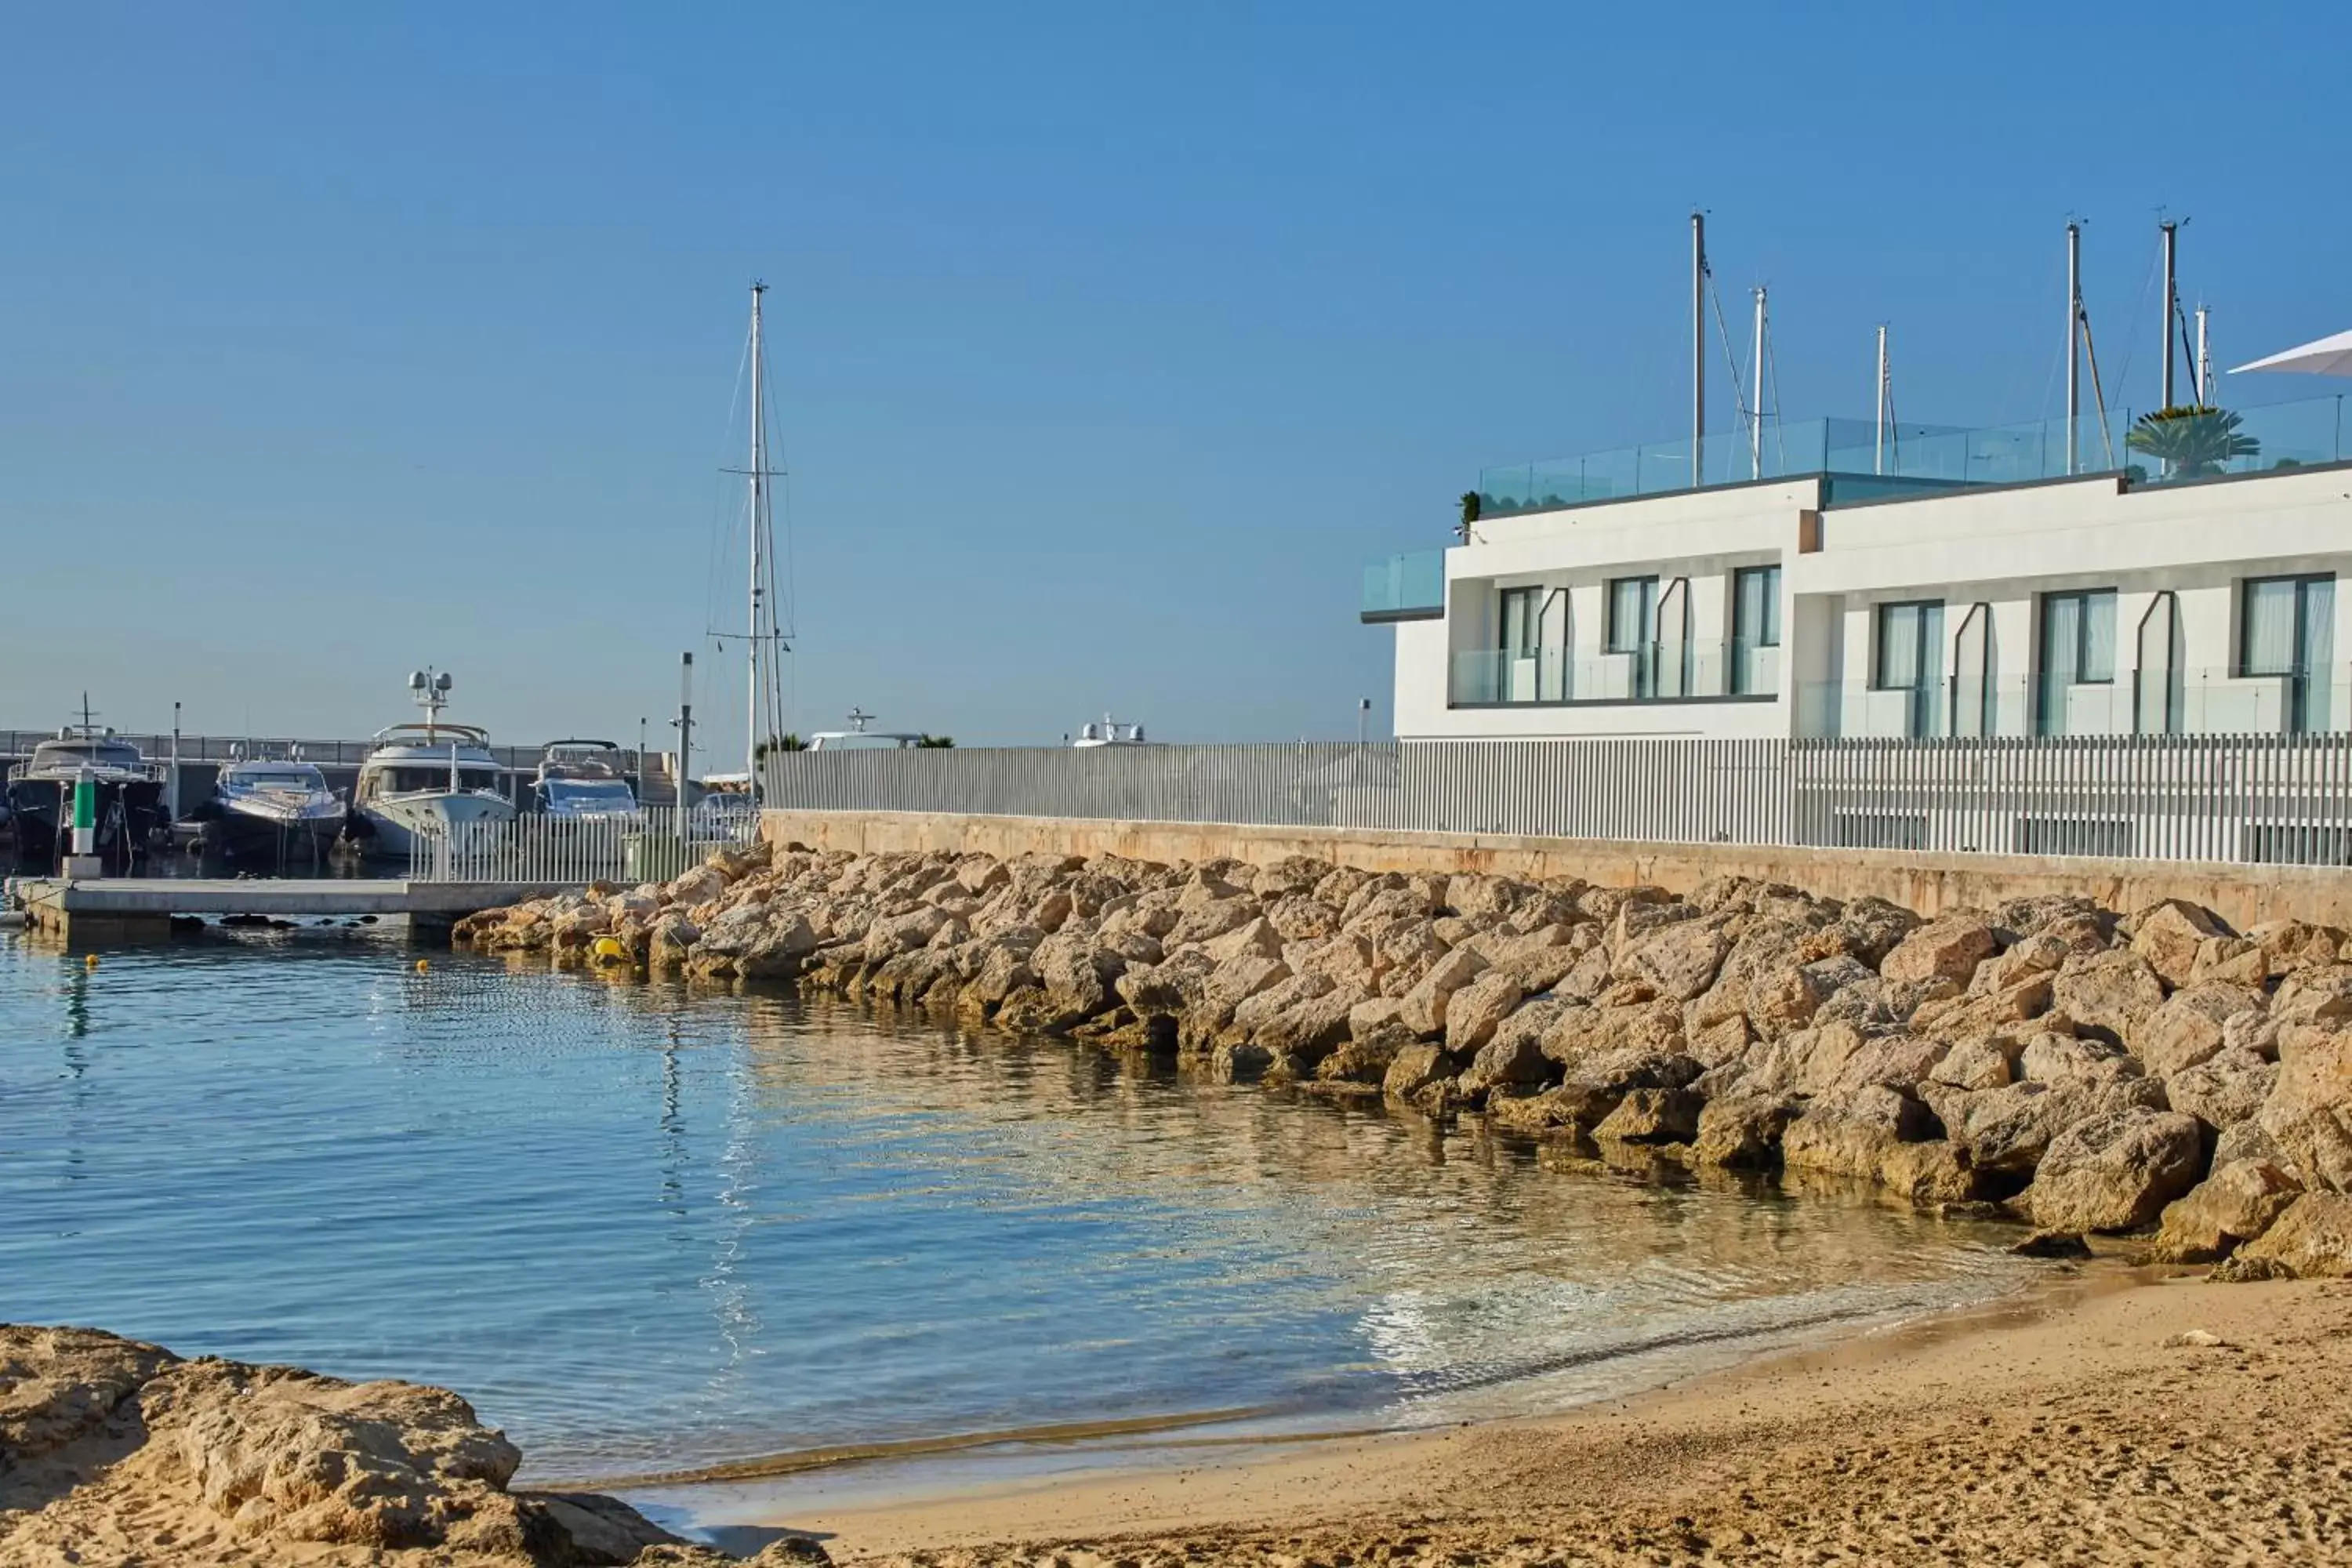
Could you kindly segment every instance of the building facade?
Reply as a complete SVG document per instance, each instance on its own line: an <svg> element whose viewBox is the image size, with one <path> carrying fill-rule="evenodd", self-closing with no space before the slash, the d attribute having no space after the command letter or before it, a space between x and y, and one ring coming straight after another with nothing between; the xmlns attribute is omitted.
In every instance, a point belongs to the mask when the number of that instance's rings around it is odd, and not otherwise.
<svg viewBox="0 0 2352 1568"><path fill-rule="evenodd" d="M1394 727L1400 739L2290 734L2352 730L2352 633L2335 627L2338 583L2352 573L2352 435L2305 409L2299 426L2330 423L2326 438L2227 465L2240 471L2150 474L2146 465L2074 478L2014 470L1990 482L1919 472L1812 472L1677 489L1667 494L1483 494L1465 543L1367 569L1363 620L1394 626Z"/></svg>

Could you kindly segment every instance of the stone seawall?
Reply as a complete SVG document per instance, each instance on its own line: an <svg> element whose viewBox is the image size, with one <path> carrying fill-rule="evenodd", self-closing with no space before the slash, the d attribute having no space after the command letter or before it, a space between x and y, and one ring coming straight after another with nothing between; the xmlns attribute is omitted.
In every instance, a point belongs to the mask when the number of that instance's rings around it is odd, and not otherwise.
<svg viewBox="0 0 2352 1568"><path fill-rule="evenodd" d="M763 814L763 837L770 841L864 853L980 850L1008 859L1029 854L1109 855L1173 864L1230 858L1259 866L1302 855L1363 870L1445 875L1476 872L1535 879L1566 875L1603 886L1653 885L1682 894L1714 878L1738 877L1792 884L1832 899L1882 898L1923 915L2054 894L2083 895L2110 909L2130 910L2174 898L2210 909L2241 928L2283 919L2322 924L2352 921L2352 869L2087 858L1937 855L1904 851L1585 840L1515 835L1396 832L1352 827L1302 827L898 812L772 810Z"/></svg>
<svg viewBox="0 0 2352 1568"><path fill-rule="evenodd" d="M1433 1117L1479 1113L1499 1129L1712 1166L1810 1169L1874 1181L1915 1202L2066 1233L2153 1233L2156 1256L2180 1263L2229 1259L2241 1274L2344 1273L2352 1262L2352 939L2335 926L2282 919L2237 931L2211 910L2173 900L2122 912L2078 894L2045 894L1922 917L1884 898L1831 899L1782 883L1721 876L1686 889L1600 886L1580 878L1374 872L1312 857L1165 864L1107 854L1002 857L978 849L865 854L771 844L720 854L670 883L574 893L467 918L456 938L471 946L735 984L792 984L950 1012L973 1026L1068 1037L1103 1050L1160 1053L1211 1077L1395 1101Z"/></svg>

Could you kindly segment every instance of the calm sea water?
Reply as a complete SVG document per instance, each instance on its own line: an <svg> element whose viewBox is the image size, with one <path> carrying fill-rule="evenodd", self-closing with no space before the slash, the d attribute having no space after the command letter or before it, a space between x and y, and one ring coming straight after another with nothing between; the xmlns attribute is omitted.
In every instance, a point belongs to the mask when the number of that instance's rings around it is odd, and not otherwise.
<svg viewBox="0 0 2352 1568"><path fill-rule="evenodd" d="M0 1319L90 1323L194 1352L452 1384L518 1439L540 1479L660 1471L807 1448L1078 1422L1246 1410L1260 1426L1394 1424L1541 1408L1623 1387L1637 1362L1991 1295L2017 1278L2011 1261L1969 1234L1872 1203L1799 1200L1567 1171L1527 1150L1381 1114L1152 1076L1054 1043L974 1037L857 1008L512 971L499 962L436 953L424 974L396 937L322 932L206 941L107 954L98 967L0 934Z"/></svg>

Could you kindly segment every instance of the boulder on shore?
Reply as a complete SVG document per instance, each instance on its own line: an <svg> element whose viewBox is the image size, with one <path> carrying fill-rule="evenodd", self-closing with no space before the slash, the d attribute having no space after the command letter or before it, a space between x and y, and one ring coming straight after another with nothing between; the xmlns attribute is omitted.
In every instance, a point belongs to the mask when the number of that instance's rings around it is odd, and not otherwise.
<svg viewBox="0 0 2352 1568"><path fill-rule="evenodd" d="M499 1432L481 1425L467 1402L446 1389L390 1381L353 1384L293 1368L180 1357L163 1348L87 1329L0 1325L0 1453L8 1460L1 1515L9 1562L81 1562L92 1542L107 1542L110 1561L173 1562L184 1541L226 1537L236 1561L268 1567L352 1559L333 1549L356 1548L384 1565L462 1563L479 1568L651 1563L683 1568L736 1561L669 1534L616 1499L589 1494L509 1489L520 1454ZM797 1539L767 1548L757 1563L824 1562L815 1542Z"/></svg>

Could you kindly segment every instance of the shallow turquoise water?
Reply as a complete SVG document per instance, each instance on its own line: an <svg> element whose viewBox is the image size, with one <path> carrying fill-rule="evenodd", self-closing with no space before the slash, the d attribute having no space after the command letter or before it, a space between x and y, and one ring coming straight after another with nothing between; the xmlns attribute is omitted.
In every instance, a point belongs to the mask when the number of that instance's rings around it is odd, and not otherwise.
<svg viewBox="0 0 2352 1568"><path fill-rule="evenodd" d="M1948 1227L1883 1206L1612 1179L1462 1131L1132 1070L1060 1044L981 1037L856 1008L511 971L498 962L436 953L424 974L396 937L324 933L203 941L108 954L98 967L0 935L0 1320L89 1322L192 1352L297 1363L350 1377L396 1375L457 1386L520 1441L540 1478L665 1470L805 1447L1208 1411L1253 1410L1262 1424L1402 1423L1549 1406L1622 1386L1632 1352L1691 1349L1988 1296L2017 1278L2011 1261Z"/></svg>

